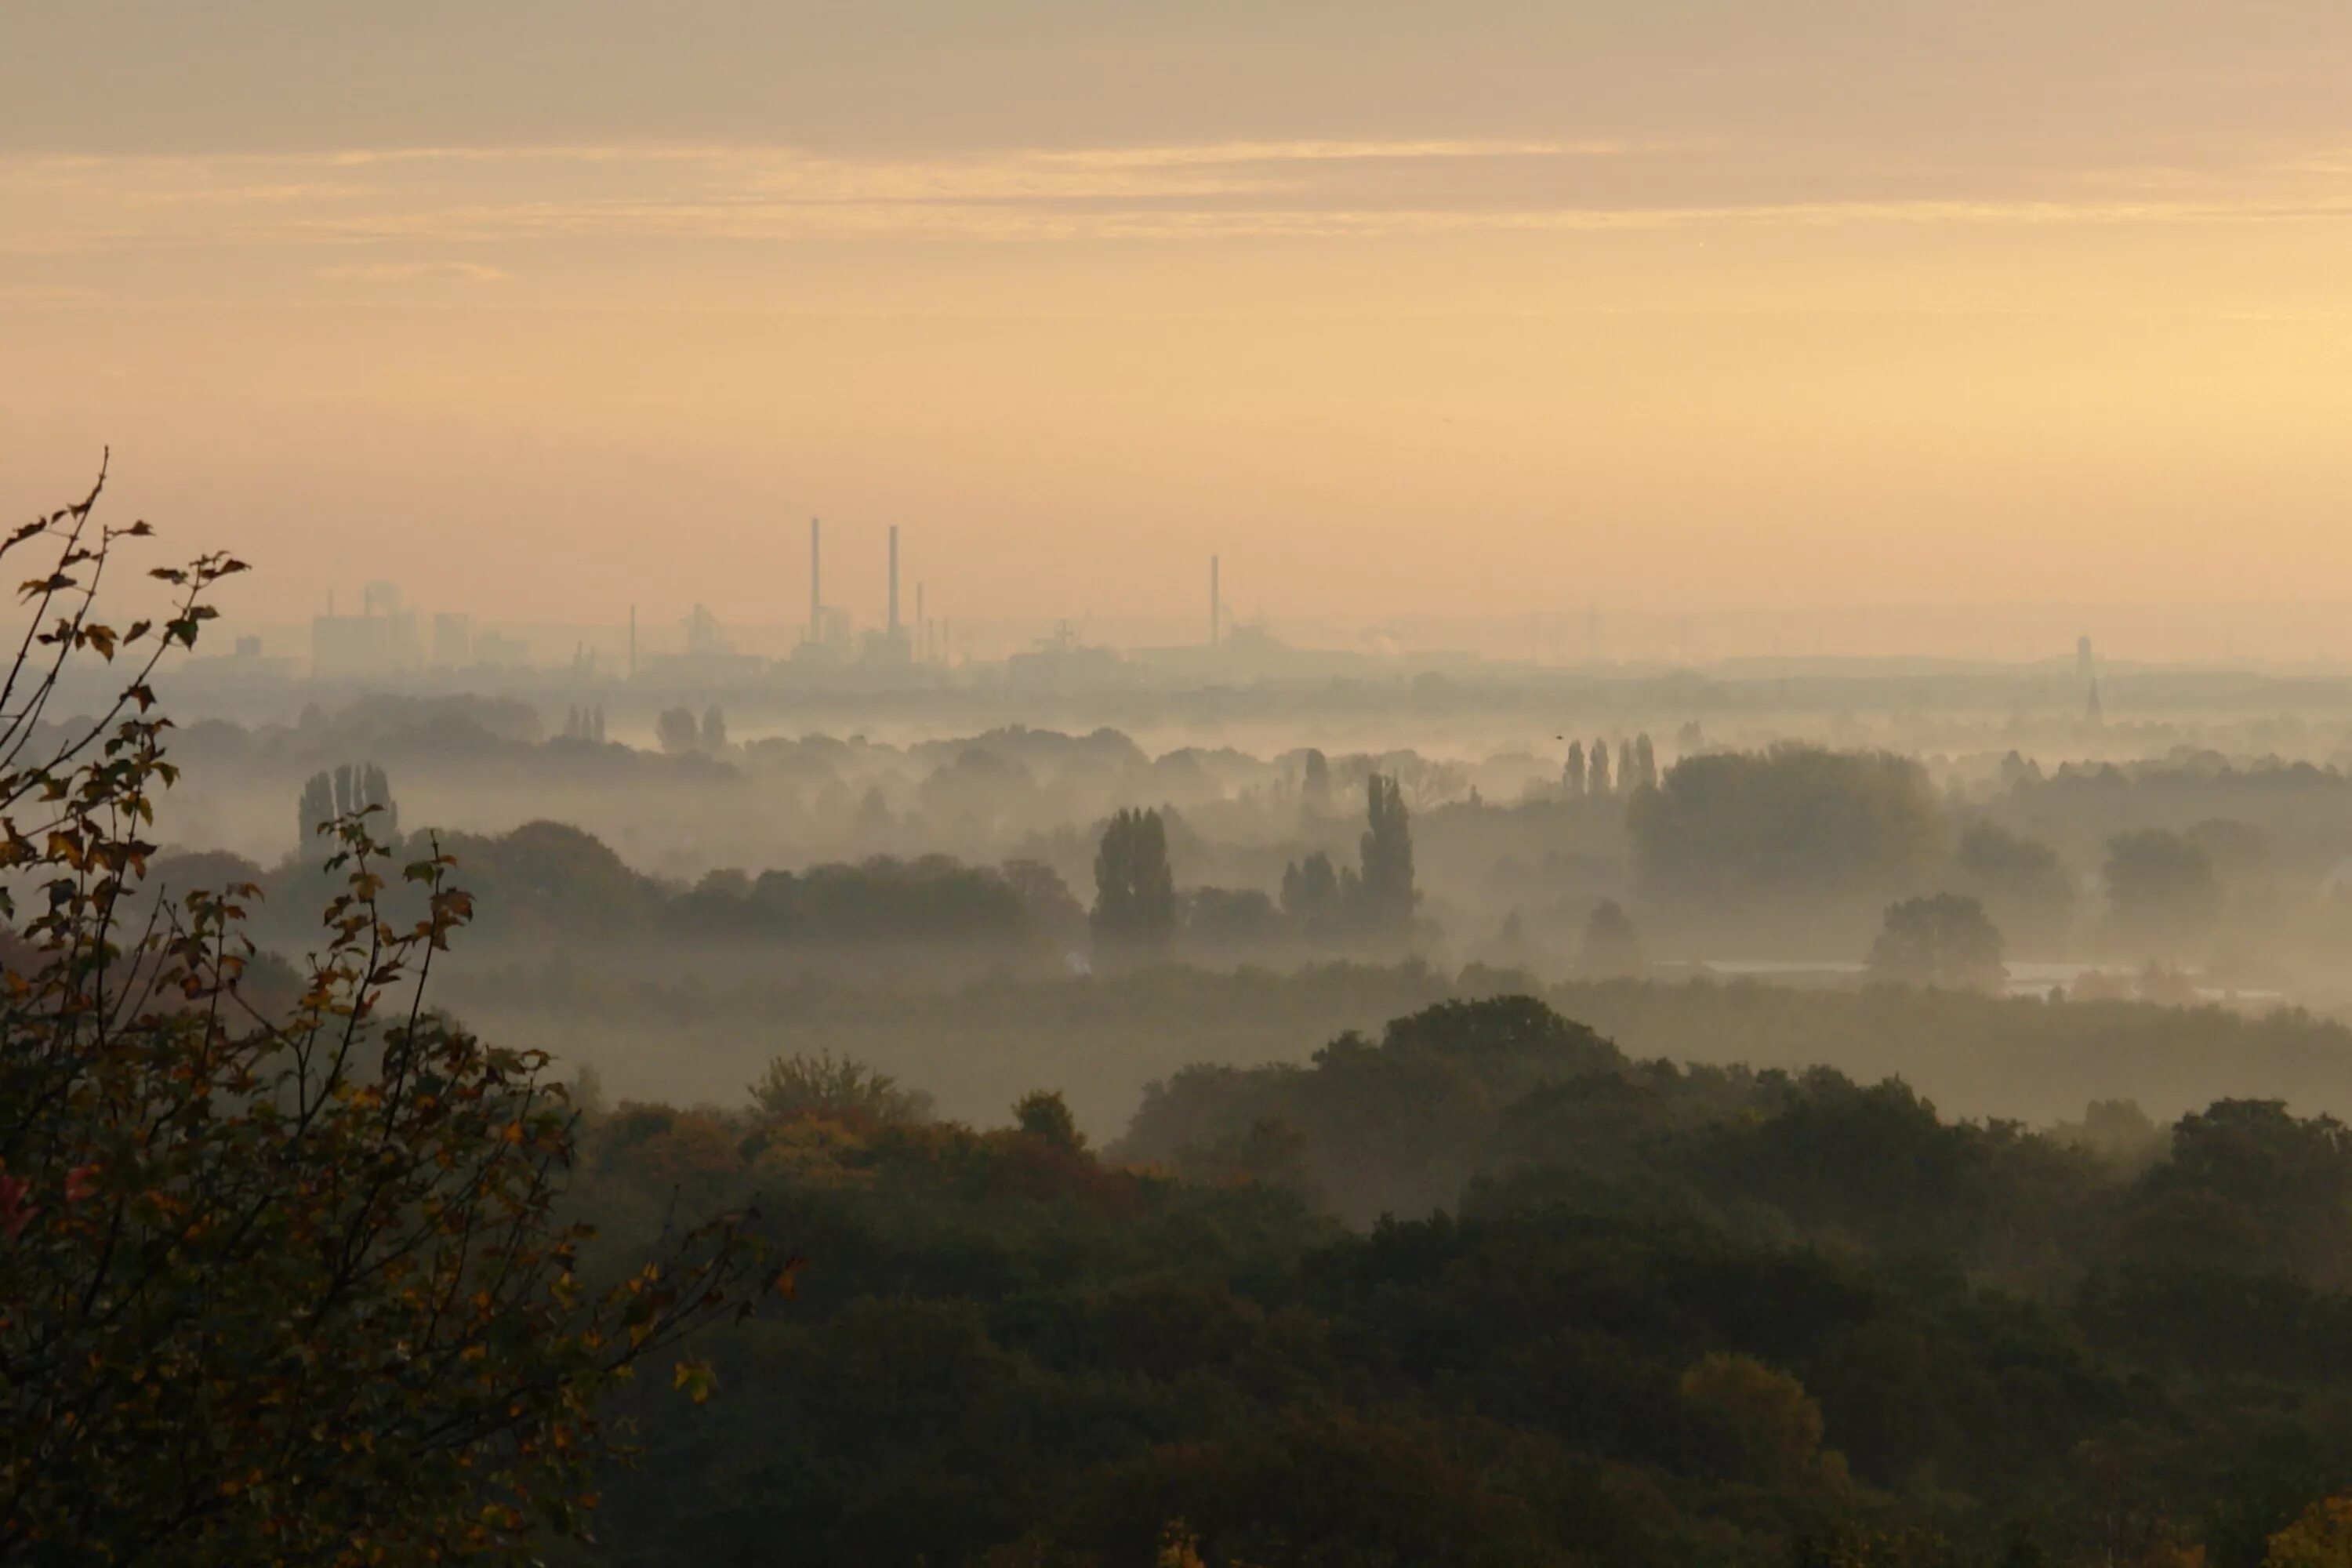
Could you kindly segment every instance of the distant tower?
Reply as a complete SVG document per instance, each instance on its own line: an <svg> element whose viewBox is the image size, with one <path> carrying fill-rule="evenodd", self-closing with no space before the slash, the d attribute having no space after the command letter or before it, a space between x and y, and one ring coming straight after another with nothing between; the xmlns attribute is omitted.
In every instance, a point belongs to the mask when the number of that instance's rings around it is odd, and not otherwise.
<svg viewBox="0 0 2352 1568"><path fill-rule="evenodd" d="M1210 632L1209 644L1213 648L1221 646L1221 604L1220 557L1213 553L1211 560L1210 581Z"/></svg>
<svg viewBox="0 0 2352 1568"><path fill-rule="evenodd" d="M887 615L887 635L895 641L900 632L898 588L898 527L894 524L888 528Z"/></svg>
<svg viewBox="0 0 2352 1568"><path fill-rule="evenodd" d="M2076 668L2078 679L2088 681L2093 679L2095 672L2095 662L2093 643L2087 636L2078 637L2076 647Z"/></svg>
<svg viewBox="0 0 2352 1568"><path fill-rule="evenodd" d="M2085 722L2088 727L2095 728L2102 727L2104 722L2103 707L2097 682L2095 677L2090 683L2085 715Z"/></svg>
<svg viewBox="0 0 2352 1568"><path fill-rule="evenodd" d="M637 674L637 607L632 605L629 611L628 648L628 678L633 683Z"/></svg>
<svg viewBox="0 0 2352 1568"><path fill-rule="evenodd" d="M919 645L918 651L918 662L928 662L929 646L929 624L925 608L925 585L919 579L917 585L917 602L916 632Z"/></svg>
<svg viewBox="0 0 2352 1568"><path fill-rule="evenodd" d="M813 517L810 527L810 607L807 641L813 646L820 644L823 638L821 586L821 520Z"/></svg>

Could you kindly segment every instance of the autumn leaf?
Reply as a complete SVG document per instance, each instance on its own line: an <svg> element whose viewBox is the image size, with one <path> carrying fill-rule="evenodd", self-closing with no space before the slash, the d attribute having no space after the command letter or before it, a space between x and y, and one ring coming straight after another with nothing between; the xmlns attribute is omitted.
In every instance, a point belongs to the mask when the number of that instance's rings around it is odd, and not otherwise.
<svg viewBox="0 0 2352 1568"><path fill-rule="evenodd" d="M697 1360L677 1363L674 1371L673 1388L684 1392L694 1404L706 1402L716 1386L716 1375L707 1361Z"/></svg>

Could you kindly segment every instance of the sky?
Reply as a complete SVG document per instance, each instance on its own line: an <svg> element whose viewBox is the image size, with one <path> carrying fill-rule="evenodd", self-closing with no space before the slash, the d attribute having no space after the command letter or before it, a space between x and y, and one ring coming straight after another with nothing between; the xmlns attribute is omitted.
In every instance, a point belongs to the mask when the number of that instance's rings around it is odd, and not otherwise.
<svg viewBox="0 0 2352 1568"><path fill-rule="evenodd" d="M872 621L889 524L935 615L1119 619L1197 615L1213 550L1238 614L1268 621L1563 615L1593 604L1657 616L1845 605L2352 599L2352 8L2332 0L1323 0L541 3L11 0L0 9L0 482L24 516L77 494L110 444L117 499L183 543L233 547L259 568L234 610L293 616L385 577L426 606L542 621L676 617L698 601L733 621L793 621L804 612L806 519L828 520L829 599Z"/></svg>

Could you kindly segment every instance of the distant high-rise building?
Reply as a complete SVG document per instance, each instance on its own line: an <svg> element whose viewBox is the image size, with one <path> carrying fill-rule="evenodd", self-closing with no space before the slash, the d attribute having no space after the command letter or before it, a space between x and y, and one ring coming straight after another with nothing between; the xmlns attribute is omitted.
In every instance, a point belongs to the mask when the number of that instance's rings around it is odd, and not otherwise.
<svg viewBox="0 0 2352 1568"><path fill-rule="evenodd" d="M496 669L518 669L527 668L530 662L530 648L526 640L492 630L484 630L477 635L474 645L475 659L479 668Z"/></svg>
<svg viewBox="0 0 2352 1568"><path fill-rule="evenodd" d="M439 668L459 668L470 666L473 660L473 631L469 616L462 613L436 613L433 621L431 662Z"/></svg>
<svg viewBox="0 0 2352 1568"><path fill-rule="evenodd" d="M401 608L401 596L395 585L380 582L369 584L363 591L364 614L355 616L336 615L331 593L328 614L313 619L312 674L323 679L374 679L415 671L423 658L416 615Z"/></svg>
<svg viewBox="0 0 2352 1568"><path fill-rule="evenodd" d="M2097 681L2095 677L2090 683L2085 713L2085 722L2089 727L2095 728L2103 726L2104 721L2103 706Z"/></svg>
<svg viewBox="0 0 2352 1568"><path fill-rule="evenodd" d="M730 653L732 649L724 636L718 618L703 605L696 604L685 623L687 655L691 658L705 658Z"/></svg>

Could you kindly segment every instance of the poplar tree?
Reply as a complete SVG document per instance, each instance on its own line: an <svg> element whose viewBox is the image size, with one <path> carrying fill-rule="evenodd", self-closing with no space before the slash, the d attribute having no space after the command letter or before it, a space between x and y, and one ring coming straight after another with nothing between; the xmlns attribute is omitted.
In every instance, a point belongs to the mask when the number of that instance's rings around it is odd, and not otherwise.
<svg viewBox="0 0 2352 1568"><path fill-rule="evenodd" d="M1177 905L1168 857L1164 822L1157 810L1123 809L1114 816L1103 833L1095 864L1097 899L1090 923L1097 946L1109 950L1162 947L1174 936Z"/></svg>
<svg viewBox="0 0 2352 1568"><path fill-rule="evenodd" d="M1396 777L1373 773L1367 782L1368 826L1360 840L1361 868L1359 895L1368 929L1382 935L1401 935L1411 931L1417 897L1408 812Z"/></svg>

